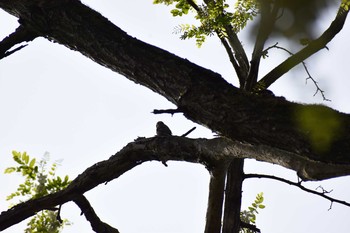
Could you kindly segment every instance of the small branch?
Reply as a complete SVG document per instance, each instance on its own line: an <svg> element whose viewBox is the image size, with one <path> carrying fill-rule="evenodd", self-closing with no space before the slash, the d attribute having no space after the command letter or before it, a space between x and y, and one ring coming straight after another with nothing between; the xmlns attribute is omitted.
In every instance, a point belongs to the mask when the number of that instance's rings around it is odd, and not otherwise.
<svg viewBox="0 0 350 233"><path fill-rule="evenodd" d="M314 84L316 87L316 91L313 96L314 96L319 92L320 92L324 101L330 101L329 99L325 97L324 91L320 88L317 82L311 75L306 65L305 61L302 61L301 64L303 65L304 69L308 76L306 79L306 83L308 79L311 79ZM295 54L291 52L288 49L278 46L278 42L273 45L269 47L262 52L265 54L267 54L268 50L273 49L271 48L276 48L282 50L286 52L291 56L292 56Z"/></svg>
<svg viewBox="0 0 350 233"><path fill-rule="evenodd" d="M200 10L200 9L196 3L191 0L186 0L189 5L191 5L198 13Z"/></svg>
<svg viewBox="0 0 350 233"><path fill-rule="evenodd" d="M259 28L255 43L255 44L252 56L250 69L245 83L244 89L249 91L254 87L257 82L258 76L258 72L260 64L261 56L263 55L263 51L265 43L272 31L274 26L275 20L276 20L279 8L279 6L276 2L273 6L270 6L270 3L261 3L261 19Z"/></svg>
<svg viewBox="0 0 350 233"><path fill-rule="evenodd" d="M38 36L33 33L25 29L24 26L20 25L16 30L16 31L11 34L3 39L0 43L0 59L1 59L10 55L16 52L25 47L26 47L26 45L22 45L10 51L8 50L10 49L14 46L21 43L27 41L31 41L33 40Z"/></svg>
<svg viewBox="0 0 350 233"><path fill-rule="evenodd" d="M244 85L245 75L243 71L239 65L238 64L234 56L230 46L225 39L226 38L220 38L221 42L223 45L225 49L227 54L228 54L230 61L233 66L238 77L239 83L241 88Z"/></svg>
<svg viewBox="0 0 350 233"><path fill-rule="evenodd" d="M267 88L283 75L291 69L306 59L320 50L326 47L326 46L342 29L346 19L348 12L340 6L337 14L335 18L329 27L320 37L315 40L311 41L308 45L292 56L288 58L272 70L261 79L256 86L263 85Z"/></svg>
<svg viewBox="0 0 350 233"><path fill-rule="evenodd" d="M183 113L183 111L178 108L179 109L168 109L162 110L154 109L153 112L150 113L157 114L162 114L167 113L173 115L176 113Z"/></svg>
<svg viewBox="0 0 350 233"><path fill-rule="evenodd" d="M103 222L100 219L97 215L94 210L85 196L81 195L77 197L72 200L78 205L85 217L90 223L92 228L95 232L99 233L103 232L104 233L119 233L119 231L118 230Z"/></svg>
<svg viewBox="0 0 350 233"><path fill-rule="evenodd" d="M190 133L196 129L196 127L194 127L192 128L184 134L182 135L181 136L181 137L185 137L190 134Z"/></svg>
<svg viewBox="0 0 350 233"><path fill-rule="evenodd" d="M325 194L330 193L330 191L325 191L322 187L322 192L315 191L307 188L301 185L301 182L294 182L278 177L270 175L258 174L245 174L244 177L244 179L251 178L264 178L276 180L282 182L299 188L304 191L308 192L326 199L332 202L330 203L334 203L333 202L337 203L350 207L350 203L340 200L330 197Z"/></svg>
<svg viewBox="0 0 350 233"><path fill-rule="evenodd" d="M62 224L63 222L63 221L60 215L61 215L61 209L62 205L60 205L58 209L57 216L56 218L58 222Z"/></svg>
<svg viewBox="0 0 350 233"><path fill-rule="evenodd" d="M238 73L236 69L236 72L239 77L240 75L239 80L241 84L241 79L246 79L249 71L249 62L247 56L239 39L236 32L235 33L232 27L232 26L229 25L225 27L225 30L227 34L227 38L230 45L234 52L234 56L239 65L239 71ZM240 87L243 87L244 83L242 83Z"/></svg>

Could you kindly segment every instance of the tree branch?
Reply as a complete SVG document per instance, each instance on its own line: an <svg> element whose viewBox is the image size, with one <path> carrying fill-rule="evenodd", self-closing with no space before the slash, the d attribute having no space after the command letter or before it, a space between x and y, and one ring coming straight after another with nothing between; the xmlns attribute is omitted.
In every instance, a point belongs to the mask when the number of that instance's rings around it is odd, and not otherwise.
<svg viewBox="0 0 350 233"><path fill-rule="evenodd" d="M273 29L274 25L279 9L279 5L276 1L271 7L269 3L260 2L261 17L260 24L252 56L250 68L244 87L245 90L251 91L257 82L260 62L264 47L265 43Z"/></svg>
<svg viewBox="0 0 350 233"><path fill-rule="evenodd" d="M180 113L184 112L180 109L178 108L176 109L168 109L162 110L164 109L158 110L160 109L154 109L152 113L155 114L161 114L168 113L172 115L174 115L176 113Z"/></svg>
<svg viewBox="0 0 350 233"><path fill-rule="evenodd" d="M222 224L222 208L224 199L224 195L225 179L227 169L226 165L227 161L219 162L210 169L211 176L210 178L209 191L208 204L206 218L205 233L220 233Z"/></svg>
<svg viewBox="0 0 350 233"><path fill-rule="evenodd" d="M335 36L337 34L341 31L345 22L348 12L343 7L339 7L338 13L333 21L326 31L318 38L308 43L308 45L292 56L288 58L272 70L261 79L256 86L262 85L267 88L283 75L291 69L306 59L320 50L326 47L326 46Z"/></svg>
<svg viewBox="0 0 350 233"><path fill-rule="evenodd" d="M244 159L233 159L230 164L227 173L227 178L225 190L225 204L223 222L223 231L221 232L228 233L239 233L241 226L240 214L241 210L241 200L242 190L243 174Z"/></svg>
<svg viewBox="0 0 350 233"><path fill-rule="evenodd" d="M0 7L20 18L23 25L37 34L78 51L100 64L105 66L129 79L146 87L165 97L184 112L185 117L198 123L225 137L237 142L242 142L245 146L249 145L253 148L261 150L268 148L271 154L261 153L266 155L259 160L270 161L297 171L300 176L306 179L322 179L349 174L350 158L350 116L323 106L305 105L289 102L278 98L253 95L240 90L226 82L219 74L194 64L156 47L142 42L128 35L101 15L77 1L72 0L59 2L51 0L43 1L1 0ZM301 127L298 121L298 111L305 111L310 113L311 125L321 119L319 112L326 111L339 122L341 130L333 137L327 149L321 152L315 148L315 143L310 136L310 131ZM323 130L316 127L314 131L315 135ZM46 7L35 6L39 4L50 4ZM55 4L60 6L51 7Z"/></svg>
<svg viewBox="0 0 350 233"><path fill-rule="evenodd" d="M89 202L84 195L80 195L73 199L73 200L79 207L86 218L90 223L93 230L98 233L119 233L119 231L118 230L103 222L100 219L97 215L92 207Z"/></svg>
<svg viewBox="0 0 350 233"><path fill-rule="evenodd" d="M226 30L228 40L231 47L234 52L234 56L236 59L239 65L239 71L238 73L236 69L236 72L239 77L239 79L246 79L248 75L249 69L250 68L247 56L239 39L236 32L233 29L231 25L229 25L225 27L225 32ZM241 84L241 87L243 87L243 84Z"/></svg>
<svg viewBox="0 0 350 233"><path fill-rule="evenodd" d="M312 79L311 80L314 84L316 88L316 90L314 94L314 96L319 92L320 92L322 96L324 101L330 101L330 100L326 98L324 92L319 86L317 82L312 76L309 71L306 65L305 61L302 61L301 63L304 68L305 71L308 76L306 79L306 83L308 79ZM269 49L276 48L282 50L286 52L291 56L292 56L295 54L293 53L287 49L280 46L278 46L278 42L273 45L269 47L262 52L265 54L267 54Z"/></svg>
<svg viewBox="0 0 350 233"><path fill-rule="evenodd" d="M224 38L219 37L221 42L223 45L225 49L227 54L228 54L230 61L234 68L238 78L240 86L243 86L246 75L238 64L232 51L230 46Z"/></svg>
<svg viewBox="0 0 350 233"><path fill-rule="evenodd" d="M330 197L326 195L330 191L327 191L322 188L322 192L320 192L313 190L307 188L301 185L301 182L294 182L278 177L270 175L260 174L245 174L244 177L244 179L251 178L264 178L276 180L293 186L297 187L302 190L315 195L319 196L328 200L332 203L334 202L340 204L350 207L350 203Z"/></svg>
<svg viewBox="0 0 350 233"><path fill-rule="evenodd" d="M16 45L26 41L30 41L34 40L37 36L34 32L29 31L24 27L21 25L16 29L17 30L5 38L0 42L0 59L1 59L10 55L16 52L25 47L26 47L26 45L22 45L16 48L11 51L8 50L12 48L12 47Z"/></svg>
<svg viewBox="0 0 350 233"><path fill-rule="evenodd" d="M341 175L350 174L350 166L344 165L337 165L310 161L285 152L263 146L254 146L248 143L236 142L224 138L204 139L191 139L184 137L172 136L170 137L162 137L144 138L128 144L121 150L107 160L99 162L88 168L71 182L71 183L66 189L44 197L32 200L19 204L0 214L0 231L1 231L27 218L44 209L51 209L57 206L76 199L81 195L99 185L110 181L119 177L126 172L143 163L149 161L156 161L165 162L169 160L190 162L202 164L210 170L220 161L230 161L234 158L254 158L257 160L263 160L272 163L294 160L284 165L298 171L299 175L303 176L309 179L318 179L334 177Z"/></svg>

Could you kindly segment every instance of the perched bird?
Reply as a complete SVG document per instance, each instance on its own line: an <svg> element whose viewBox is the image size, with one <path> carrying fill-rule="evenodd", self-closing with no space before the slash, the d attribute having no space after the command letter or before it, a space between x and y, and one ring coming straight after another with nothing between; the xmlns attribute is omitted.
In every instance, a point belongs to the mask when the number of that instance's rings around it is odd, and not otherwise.
<svg viewBox="0 0 350 233"><path fill-rule="evenodd" d="M157 122L156 127L156 135L159 136L171 136L172 134L172 133L168 126L166 126L162 121L158 121L160 122Z"/></svg>

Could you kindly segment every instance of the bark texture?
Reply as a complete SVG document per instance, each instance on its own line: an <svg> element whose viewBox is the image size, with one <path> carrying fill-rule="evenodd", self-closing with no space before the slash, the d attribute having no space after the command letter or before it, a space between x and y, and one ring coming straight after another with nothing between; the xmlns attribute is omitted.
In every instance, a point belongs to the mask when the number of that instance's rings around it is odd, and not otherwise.
<svg viewBox="0 0 350 233"><path fill-rule="evenodd" d="M0 231L19 222L43 209L48 209L69 201L75 201L87 208L87 218L96 220L96 229L107 226L95 218L88 205L81 198L84 193L100 184L113 180L134 167L146 161L157 160L164 163L168 160L174 160L201 163L211 171L216 171L214 165L228 163L237 158L249 158L281 165L297 172L300 177L306 180L321 180L350 174L350 115L319 105L306 105L289 102L282 97L247 92L237 88L226 82L219 74L199 66L166 51L133 38L95 11L82 4L77 0L0 0L0 8L19 18L20 28L34 36L40 36L79 52L96 62L120 74L129 79L146 87L163 96L178 107L187 118L207 127L218 133L222 137L213 139L189 139L182 137L158 137L147 139L141 139L129 144L114 156L89 168L75 179L66 190L18 205L0 215ZM226 228L238 228L238 217L234 217L236 221ZM221 172L219 172L220 183L211 183L220 187L224 185ZM240 195L232 195L239 203ZM213 225L216 229L220 222L214 222ZM228 214L229 217L238 213Z"/></svg>
<svg viewBox="0 0 350 233"><path fill-rule="evenodd" d="M138 40L128 35L97 12L75 0L57 1L52 0L48 1L33 0L29 1L17 0L2 0L0 4L1 8L18 17L21 24L29 30L50 40L64 45L73 50L78 51L100 64L107 67L133 81L147 87L163 96L176 105L182 110L187 118L207 127L221 135L235 141L248 145L267 148L270 152L270 158L263 158L264 161L270 161L295 170L305 179L322 179L336 176L333 168L338 168L338 175L347 175L350 167L350 116L328 108L324 106L312 105L305 105L289 102L282 98L248 93L238 89L225 81L219 74L199 66L166 51ZM318 133L325 130L321 123L335 120L339 126L324 133L331 135L328 141L324 139L327 135L317 137ZM308 113L308 126L303 126L304 113ZM320 149L319 145L327 141L327 147ZM317 164L317 171L309 164ZM270 159L277 156L278 160Z"/></svg>

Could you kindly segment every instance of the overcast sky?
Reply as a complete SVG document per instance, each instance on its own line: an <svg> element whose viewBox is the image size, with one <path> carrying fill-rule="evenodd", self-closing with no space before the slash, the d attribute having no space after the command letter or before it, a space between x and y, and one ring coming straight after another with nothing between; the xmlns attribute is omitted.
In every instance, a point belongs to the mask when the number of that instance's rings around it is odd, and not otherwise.
<svg viewBox="0 0 350 233"><path fill-rule="evenodd" d="M154 115L150 113L153 109L173 108L174 106L162 97L93 62L77 52L72 51L61 45L39 38L20 51L0 61L0 172L13 164L11 150L24 151L40 159L48 151L52 160L64 159L57 173L73 178L95 163L106 159L139 136L150 137L154 135L156 122L162 120L169 126L175 135L180 135L197 125L181 116ZM204 227L209 175L202 165L170 162L168 168L157 162L150 162L135 168L118 179L89 191L86 195L102 220L115 227L123 233L190 233L203 232ZM212 38L199 50L193 41L181 41L172 32L176 25L189 22L189 18L182 19L172 18L167 7L152 5L152 0L137 2L133 1L87 0L83 2L101 13L129 34L219 73L236 86L235 75L224 50L217 39ZM243 191L243 208L247 207L259 192L264 192L266 208L258 216L257 224L263 233L327 233L331 232L346 233L350 227L350 209L337 204L329 211L330 202L276 181L262 180L245 180ZM313 96L316 87L310 82L305 85L306 74L299 69L284 77L271 87L275 94L285 96L288 100L304 103L319 103L328 105L343 112L350 113L350 85L348 72L350 45L350 25L346 24L343 31L328 45L329 51L323 50L307 61L309 69L331 102L324 102L320 95ZM93 232L75 204L69 203L63 206L62 217L72 221L73 225L65 228L64 233ZM333 189L332 197L350 201L349 178L345 177L317 183L308 183L309 188L317 188L320 184L327 189ZM246 173L265 173L282 176L296 181L295 172L273 165L247 160L245 169ZM0 198L0 211L6 210L9 204L4 201L7 195L14 191L21 180L15 175L0 174L1 187ZM0 38L4 38L17 27L17 19L0 10ZM262 63L261 72L266 73L285 56L281 51L273 54ZM211 131L200 126L190 135L194 138L214 136ZM326 28L334 16L335 10L328 10L324 20L319 22L318 29ZM24 229L24 224L19 224L3 232L17 233ZM245 34L241 38L246 49L251 50Z"/></svg>

